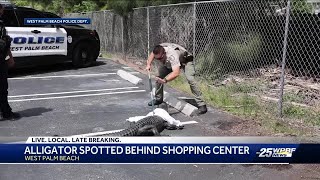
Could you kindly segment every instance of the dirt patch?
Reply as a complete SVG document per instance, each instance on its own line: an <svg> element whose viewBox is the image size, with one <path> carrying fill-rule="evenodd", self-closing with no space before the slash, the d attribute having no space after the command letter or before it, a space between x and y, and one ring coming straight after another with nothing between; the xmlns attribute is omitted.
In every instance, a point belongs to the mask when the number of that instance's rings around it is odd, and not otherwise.
<svg viewBox="0 0 320 180"><path fill-rule="evenodd" d="M216 121L218 122L210 123L210 125L215 127L221 130L227 131L230 130L235 126L239 124L239 122L227 121Z"/></svg>
<svg viewBox="0 0 320 180"><path fill-rule="evenodd" d="M147 73L144 68L145 68L145 65L141 65L139 62L139 64L135 64L131 62L126 61L121 58L109 58L111 59L107 59L121 64L126 65L143 74L147 74Z"/></svg>
<svg viewBox="0 0 320 180"><path fill-rule="evenodd" d="M213 122L209 122L206 120L202 119L201 121L201 125L199 124L201 127L203 136L272 136L270 135L275 136L272 132L267 130L267 129L262 127L259 123L252 120L244 120L237 118L233 119L235 120L230 120L230 119L225 121L221 120ZM201 119L201 117L198 118Z"/></svg>

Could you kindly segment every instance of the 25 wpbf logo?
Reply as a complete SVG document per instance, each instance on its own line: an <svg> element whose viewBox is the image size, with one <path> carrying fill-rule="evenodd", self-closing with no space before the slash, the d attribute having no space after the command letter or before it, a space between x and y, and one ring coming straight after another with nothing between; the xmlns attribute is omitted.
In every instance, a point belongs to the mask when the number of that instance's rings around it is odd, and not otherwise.
<svg viewBox="0 0 320 180"><path fill-rule="evenodd" d="M262 148L256 153L260 156L257 157L292 157L293 152L296 151L296 148Z"/></svg>

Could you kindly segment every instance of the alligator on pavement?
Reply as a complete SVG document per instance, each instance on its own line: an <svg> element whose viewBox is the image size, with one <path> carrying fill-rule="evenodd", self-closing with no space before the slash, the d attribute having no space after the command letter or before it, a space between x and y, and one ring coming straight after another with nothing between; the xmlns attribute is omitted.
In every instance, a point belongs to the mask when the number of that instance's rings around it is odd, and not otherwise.
<svg viewBox="0 0 320 180"><path fill-rule="evenodd" d="M181 129L184 127L182 126L177 126L169 123L164 119L159 116L156 115L152 116L147 116L136 122L132 123L131 122L131 126L121 131L107 134L102 135L105 136L160 136L160 133L165 129L173 130L176 129Z"/></svg>

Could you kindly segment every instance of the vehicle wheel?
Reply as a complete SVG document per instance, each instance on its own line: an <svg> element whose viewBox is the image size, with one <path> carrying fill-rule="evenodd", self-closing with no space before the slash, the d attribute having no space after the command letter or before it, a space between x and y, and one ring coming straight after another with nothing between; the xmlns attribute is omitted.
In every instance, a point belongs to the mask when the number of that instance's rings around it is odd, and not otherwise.
<svg viewBox="0 0 320 180"><path fill-rule="evenodd" d="M90 44L80 43L75 48L73 53L73 57L72 62L75 67L80 68L87 67L91 65L95 60L95 53L90 50Z"/></svg>

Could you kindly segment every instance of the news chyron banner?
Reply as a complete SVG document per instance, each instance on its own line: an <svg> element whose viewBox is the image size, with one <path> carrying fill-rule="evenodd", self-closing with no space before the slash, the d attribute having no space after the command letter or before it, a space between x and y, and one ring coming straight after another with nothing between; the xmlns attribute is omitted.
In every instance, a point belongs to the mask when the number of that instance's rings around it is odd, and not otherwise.
<svg viewBox="0 0 320 180"><path fill-rule="evenodd" d="M54 25L59 25L65 24L63 25L78 24L89 24L91 23L91 19L89 18L24 18L24 24L27 25L43 25L47 24Z"/></svg>
<svg viewBox="0 0 320 180"><path fill-rule="evenodd" d="M314 143L295 143L291 140L263 137L101 137L91 137L71 136L69 137L28 137L25 141L11 142L7 139L0 144L0 164L7 164L92 164L90 163L99 164L284 164L307 163L320 163L320 144Z"/></svg>

